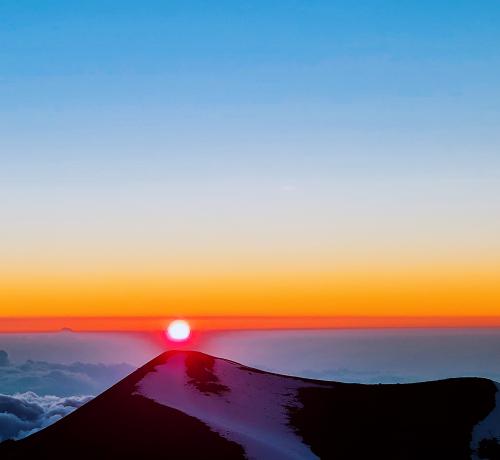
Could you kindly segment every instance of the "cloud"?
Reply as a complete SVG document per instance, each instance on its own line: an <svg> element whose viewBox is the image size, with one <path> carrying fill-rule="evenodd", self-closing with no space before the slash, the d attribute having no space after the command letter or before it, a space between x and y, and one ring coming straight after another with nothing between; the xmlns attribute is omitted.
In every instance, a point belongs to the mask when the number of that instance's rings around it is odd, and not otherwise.
<svg viewBox="0 0 500 460"><path fill-rule="evenodd" d="M297 191L297 187L295 185L291 184L285 184L280 187L280 191L284 193L292 193L296 191Z"/></svg>
<svg viewBox="0 0 500 460"><path fill-rule="evenodd" d="M0 441L8 439L19 439L29 435L55 422L92 399L92 396L74 396L68 397L46 396L40 396L33 392L27 392L10 395L0 394Z"/></svg>
<svg viewBox="0 0 500 460"><path fill-rule="evenodd" d="M63 364L29 360L22 364L16 364L10 363L7 353L0 350L0 393L9 394L31 391L40 395L52 394L60 397L87 394L98 394L120 380L133 371L134 367L124 363L120 364L93 364L76 362L71 364Z"/></svg>
<svg viewBox="0 0 500 460"><path fill-rule="evenodd" d="M15 364L9 361L8 353L0 349L0 442L7 439L20 439L41 429L60 419L91 399L93 395L97 395L136 369L128 364L91 364L78 362L70 364L62 364L29 360L21 364Z"/></svg>
<svg viewBox="0 0 500 460"><path fill-rule="evenodd" d="M338 369L314 370L308 369L302 370L299 374L304 377L322 380L336 381L350 383L377 384L381 383L385 384L404 383L411 383L420 381L423 379L416 376L385 373L377 371L361 371L344 368L336 368Z"/></svg>
<svg viewBox="0 0 500 460"><path fill-rule="evenodd" d="M3 351L5 350L0 350L0 367L9 366L10 364L10 363L7 352Z"/></svg>

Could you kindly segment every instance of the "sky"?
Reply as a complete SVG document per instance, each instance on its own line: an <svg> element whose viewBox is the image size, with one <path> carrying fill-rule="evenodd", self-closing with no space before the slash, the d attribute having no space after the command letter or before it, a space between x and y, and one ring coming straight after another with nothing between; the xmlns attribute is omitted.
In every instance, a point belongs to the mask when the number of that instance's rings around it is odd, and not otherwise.
<svg viewBox="0 0 500 460"><path fill-rule="evenodd" d="M497 316L500 304L500 133L498 129L500 52L500 5L495 1L245 1L239 2L90 0L84 2L9 0L0 2L0 317L163 316Z"/></svg>

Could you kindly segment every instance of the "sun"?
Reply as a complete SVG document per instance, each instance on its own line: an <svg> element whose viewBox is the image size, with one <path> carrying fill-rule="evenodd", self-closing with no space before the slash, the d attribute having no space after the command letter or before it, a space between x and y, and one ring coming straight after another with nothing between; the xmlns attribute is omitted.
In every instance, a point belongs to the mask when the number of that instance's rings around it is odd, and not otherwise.
<svg viewBox="0 0 500 460"><path fill-rule="evenodd" d="M184 341L188 339L191 333L191 329L187 321L183 320L173 320L169 325L167 329L167 335L170 340L179 342Z"/></svg>

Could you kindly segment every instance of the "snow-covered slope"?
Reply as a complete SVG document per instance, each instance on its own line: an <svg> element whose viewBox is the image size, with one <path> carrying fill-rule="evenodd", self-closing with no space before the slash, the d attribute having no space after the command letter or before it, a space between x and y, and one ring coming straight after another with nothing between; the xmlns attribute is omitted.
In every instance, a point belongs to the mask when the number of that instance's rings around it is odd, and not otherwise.
<svg viewBox="0 0 500 460"><path fill-rule="evenodd" d="M298 400L298 389L305 386L315 386L299 380L243 368L239 364L224 360L216 360L208 356L195 356L185 353L175 353L166 363L155 368L154 372L149 373L138 383L137 394L151 399L163 405L180 410L205 422L210 428L226 438L242 445L248 458L299 459L317 458L289 424L288 410L293 407L300 407Z"/></svg>
<svg viewBox="0 0 500 460"><path fill-rule="evenodd" d="M268 373L196 352L173 351L162 354L107 391L57 423L20 441L0 444L1 459L165 459L312 459L316 458L331 459L435 460L500 459L500 447L495 439L500 432L500 417L496 402L498 385L486 379L465 378L405 385L363 385L316 381Z"/></svg>

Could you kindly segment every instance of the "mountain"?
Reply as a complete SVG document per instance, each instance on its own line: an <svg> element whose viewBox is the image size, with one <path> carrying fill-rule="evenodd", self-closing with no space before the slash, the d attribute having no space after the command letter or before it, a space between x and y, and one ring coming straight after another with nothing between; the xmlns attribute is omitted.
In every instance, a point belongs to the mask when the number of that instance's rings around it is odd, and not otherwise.
<svg viewBox="0 0 500 460"><path fill-rule="evenodd" d="M423 460L500 459L500 447L496 439L500 434L500 402L497 384L487 379L463 378L414 384L376 385L349 384L305 379L269 373L197 352L171 351L159 356L105 392L55 424L20 441L8 441L0 444L0 459L135 459L235 459L248 458L278 460L285 459L346 459Z"/></svg>

